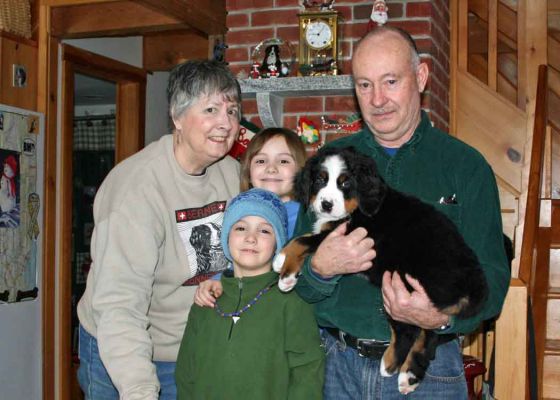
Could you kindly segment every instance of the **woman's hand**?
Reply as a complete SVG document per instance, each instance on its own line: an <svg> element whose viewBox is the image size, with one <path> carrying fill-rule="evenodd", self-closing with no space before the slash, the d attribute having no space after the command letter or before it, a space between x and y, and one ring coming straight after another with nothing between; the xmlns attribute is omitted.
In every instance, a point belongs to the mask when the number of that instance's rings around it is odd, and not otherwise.
<svg viewBox="0 0 560 400"><path fill-rule="evenodd" d="M208 280L201 282L197 288L195 293L194 300L195 304L202 307L207 307L214 308L215 304L217 298L221 296L223 289L221 282L217 280L208 279Z"/></svg>

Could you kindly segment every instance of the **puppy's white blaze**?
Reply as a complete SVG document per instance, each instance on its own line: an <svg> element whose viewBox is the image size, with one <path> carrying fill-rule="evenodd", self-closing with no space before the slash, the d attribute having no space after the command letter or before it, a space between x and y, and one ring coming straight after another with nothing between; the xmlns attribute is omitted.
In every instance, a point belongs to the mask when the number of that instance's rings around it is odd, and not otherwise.
<svg viewBox="0 0 560 400"><path fill-rule="evenodd" d="M410 393L414 391L418 386L419 382L416 383L411 385L409 383L409 378L416 379L416 377L412 372L408 371L409 372L403 372L399 373L398 380L398 388L400 393L405 395Z"/></svg>
<svg viewBox="0 0 560 400"><path fill-rule="evenodd" d="M298 280L295 273L294 275L293 273L288 275L283 278L279 279L278 283L278 287L281 291L286 292L292 290L295 286Z"/></svg>
<svg viewBox="0 0 560 400"><path fill-rule="evenodd" d="M272 267L275 272L279 273L281 270L285 261L286 257L286 255L281 252L275 256L273 260Z"/></svg>
<svg viewBox="0 0 560 400"><path fill-rule="evenodd" d="M380 375L384 377L389 377L393 375L394 375L395 372L391 373L388 372L385 365L384 358L381 359L380 368Z"/></svg>
<svg viewBox="0 0 560 400"><path fill-rule="evenodd" d="M343 159L337 155L326 157L321 167L328 172L328 180L327 185L319 190L312 205L314 211L317 217L317 222L321 221L320 225L325 222L333 220L337 220L346 216L347 214L344 203L344 196L337 186L337 179L347 168ZM323 210L321 204L323 201L327 201L333 204L332 209L329 211Z"/></svg>

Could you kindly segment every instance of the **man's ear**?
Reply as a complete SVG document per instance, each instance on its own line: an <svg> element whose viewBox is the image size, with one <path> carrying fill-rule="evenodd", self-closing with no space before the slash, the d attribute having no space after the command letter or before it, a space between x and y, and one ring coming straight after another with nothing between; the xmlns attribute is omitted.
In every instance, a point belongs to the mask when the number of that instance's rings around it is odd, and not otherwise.
<svg viewBox="0 0 560 400"><path fill-rule="evenodd" d="M420 63L417 68L416 73L416 78L419 91L421 94L423 92L427 83L428 78L429 74L429 69L427 64L425 63Z"/></svg>

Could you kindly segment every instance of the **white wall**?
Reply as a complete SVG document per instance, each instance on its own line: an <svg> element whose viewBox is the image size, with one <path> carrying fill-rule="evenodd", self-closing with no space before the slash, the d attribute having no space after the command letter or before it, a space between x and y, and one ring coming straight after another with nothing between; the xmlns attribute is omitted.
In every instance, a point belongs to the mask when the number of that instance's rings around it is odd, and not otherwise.
<svg viewBox="0 0 560 400"><path fill-rule="evenodd" d="M145 142L147 144L160 138L162 135L170 132L167 97L166 93L167 83L169 76L169 72L156 72L148 76L146 95L146 119Z"/></svg>
<svg viewBox="0 0 560 400"><path fill-rule="evenodd" d="M169 132L167 99L166 98L166 89L169 72L156 72L148 74L146 88L146 104L145 145L156 140L164 134ZM125 37L123 38L104 38L82 39L64 40L65 43L141 68L143 56L142 51L142 37Z"/></svg>

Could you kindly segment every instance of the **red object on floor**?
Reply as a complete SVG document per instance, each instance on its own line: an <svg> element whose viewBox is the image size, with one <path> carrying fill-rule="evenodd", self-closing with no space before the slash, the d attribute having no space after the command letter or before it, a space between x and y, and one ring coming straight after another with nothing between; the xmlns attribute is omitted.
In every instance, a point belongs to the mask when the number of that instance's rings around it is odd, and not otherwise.
<svg viewBox="0 0 560 400"><path fill-rule="evenodd" d="M486 368L483 362L471 356L463 355L463 361L464 371L467 383L468 391L468 396L469 400L477 400L481 398L481 393L475 393L474 386L474 381L476 377L482 375L486 372Z"/></svg>

